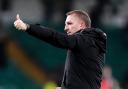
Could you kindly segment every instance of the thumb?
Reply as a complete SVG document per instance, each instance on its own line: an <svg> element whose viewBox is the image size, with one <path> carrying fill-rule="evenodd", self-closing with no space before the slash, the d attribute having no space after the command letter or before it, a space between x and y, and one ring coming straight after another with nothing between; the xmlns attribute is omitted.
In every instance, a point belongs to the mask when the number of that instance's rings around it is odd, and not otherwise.
<svg viewBox="0 0 128 89"><path fill-rule="evenodd" d="M16 16L17 21L18 20L20 20L20 17L18 13Z"/></svg>

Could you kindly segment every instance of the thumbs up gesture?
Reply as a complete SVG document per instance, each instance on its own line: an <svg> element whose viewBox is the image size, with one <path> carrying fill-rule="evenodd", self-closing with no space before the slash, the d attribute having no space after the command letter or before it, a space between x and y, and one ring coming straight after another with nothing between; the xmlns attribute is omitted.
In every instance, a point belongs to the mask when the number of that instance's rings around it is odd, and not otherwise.
<svg viewBox="0 0 128 89"><path fill-rule="evenodd" d="M17 21L19 19L20 21L20 17L18 13L16 16Z"/></svg>
<svg viewBox="0 0 128 89"><path fill-rule="evenodd" d="M24 31L26 31L28 27L28 25L21 20L19 14L17 14L16 17L16 21L14 23L14 27L15 25L16 29Z"/></svg>

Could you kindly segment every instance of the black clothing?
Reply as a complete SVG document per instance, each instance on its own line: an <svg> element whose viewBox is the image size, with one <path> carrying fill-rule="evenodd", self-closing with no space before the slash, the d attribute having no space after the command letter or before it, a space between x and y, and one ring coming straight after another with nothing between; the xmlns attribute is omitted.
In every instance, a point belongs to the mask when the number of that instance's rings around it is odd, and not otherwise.
<svg viewBox="0 0 128 89"><path fill-rule="evenodd" d="M104 56L106 49L106 34L99 29L91 28L87 28L82 30L78 32L73 35L69 35L57 32L48 28L38 26L34 25L31 25L29 29L26 31L30 34L38 38L55 46L58 47L66 49L68 49L67 55L67 59L66 61L64 74L62 84L62 89L100 89L100 85L102 74L102 70L104 63Z"/></svg>

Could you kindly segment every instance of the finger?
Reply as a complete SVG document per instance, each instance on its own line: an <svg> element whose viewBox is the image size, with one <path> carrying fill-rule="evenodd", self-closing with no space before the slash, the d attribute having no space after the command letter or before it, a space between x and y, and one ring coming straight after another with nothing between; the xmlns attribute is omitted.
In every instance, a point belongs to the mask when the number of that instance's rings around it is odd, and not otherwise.
<svg viewBox="0 0 128 89"><path fill-rule="evenodd" d="M14 24L15 28L18 24L18 21L15 21Z"/></svg>
<svg viewBox="0 0 128 89"><path fill-rule="evenodd" d="M20 20L20 17L18 13L16 16L17 21L18 20Z"/></svg>
<svg viewBox="0 0 128 89"><path fill-rule="evenodd" d="M18 25L16 24L18 23L14 22L14 26Z"/></svg>
<svg viewBox="0 0 128 89"><path fill-rule="evenodd" d="M16 22L15 20L14 25L17 25L17 21Z"/></svg>
<svg viewBox="0 0 128 89"><path fill-rule="evenodd" d="M18 30L21 30L21 27L16 26L17 31Z"/></svg>
<svg viewBox="0 0 128 89"><path fill-rule="evenodd" d="M19 28L19 24L16 20L16 22L14 22L14 26L17 28Z"/></svg>

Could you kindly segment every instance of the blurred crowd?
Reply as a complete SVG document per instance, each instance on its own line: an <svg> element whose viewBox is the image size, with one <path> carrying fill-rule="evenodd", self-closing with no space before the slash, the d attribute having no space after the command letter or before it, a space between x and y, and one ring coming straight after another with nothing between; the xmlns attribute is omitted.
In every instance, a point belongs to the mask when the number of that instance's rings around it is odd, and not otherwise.
<svg viewBox="0 0 128 89"><path fill-rule="evenodd" d="M14 62L14 66L16 62L17 63L17 67L19 64L21 68L26 74L26 76L31 76L30 79L32 79L41 85L41 88L46 89L51 89L58 85L60 86L62 78L63 72L63 68L61 65L64 65L64 62L59 65L57 69L53 70L43 69L37 64L44 65L28 56L29 55L26 56L27 53L22 48L20 43L22 43L14 39L15 38L19 39L17 37L11 35L15 32L10 30L15 28L13 28L13 22L17 13L21 14L21 16L24 20L25 21L33 23L39 23L47 25L64 25L65 17L65 13L71 10L78 9L84 10L88 12L90 15L92 22L92 27L96 27L104 29L107 27L111 27L118 28L115 30L121 30L122 35L120 35L122 39L122 43L125 49L127 49L128 47L128 17L128 11L127 13L128 5L128 0L0 0L0 72L2 72L7 69L9 65L8 61ZM107 63L112 66L105 66L103 70L103 79L101 83L101 89L128 89L128 70L124 70L125 71L123 75L120 80L119 79L114 77L112 68L113 65L108 61ZM0 87L2 89L20 89L18 88L2 88ZM4 81L0 80L0 85L1 87ZM38 72L34 74L30 74L34 72ZM63 31L63 26L61 28ZM27 88L23 87L25 88L23 89L29 89ZM13 59L14 60L9 60L9 59ZM110 44L112 43L107 43ZM107 62L107 57L106 60ZM24 63L26 64L21 64ZM128 65L127 68L128 69Z"/></svg>

